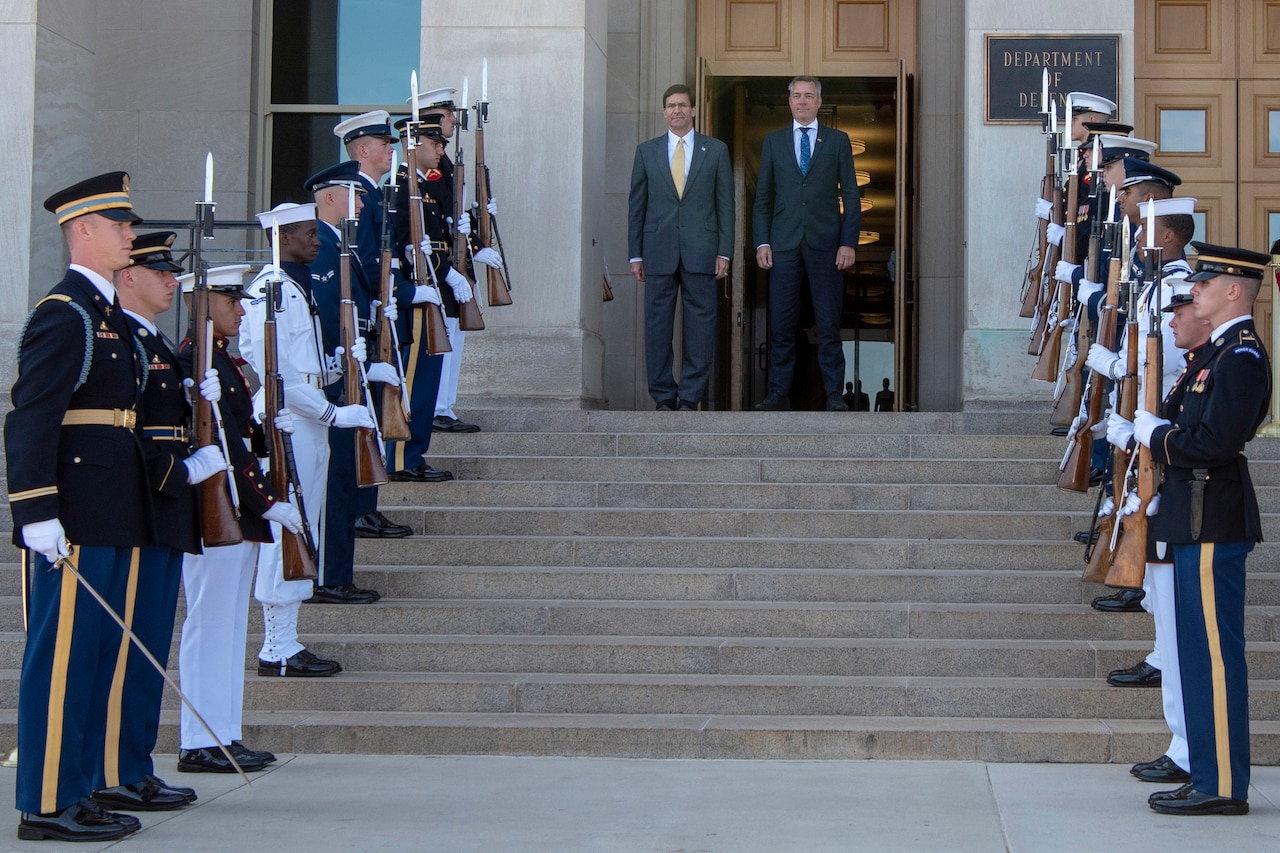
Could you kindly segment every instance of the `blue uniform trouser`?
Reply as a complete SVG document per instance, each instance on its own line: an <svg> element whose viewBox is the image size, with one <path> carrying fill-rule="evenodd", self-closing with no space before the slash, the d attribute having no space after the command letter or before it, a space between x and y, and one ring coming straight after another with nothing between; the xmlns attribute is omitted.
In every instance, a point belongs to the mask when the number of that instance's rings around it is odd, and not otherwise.
<svg viewBox="0 0 1280 853"><path fill-rule="evenodd" d="M363 514L361 490L357 485L357 471L355 457L355 429L331 427L329 431L330 453L322 535L321 557L316 585L341 586L352 582L355 538L354 527L355 519Z"/></svg>
<svg viewBox="0 0 1280 853"><path fill-rule="evenodd" d="M121 632L108 698L103 759L95 780L95 789L141 782L154 771L151 755L157 740L165 680L126 635ZM151 546L140 548L138 561L130 567L122 616L127 624L162 666L167 666L174 630L176 603L182 572L182 552L166 547Z"/></svg>
<svg viewBox="0 0 1280 853"><path fill-rule="evenodd" d="M51 569L50 563L39 555L29 555L28 631L20 680L18 728L19 763L16 786L16 808L31 813L52 812L69 806L92 792L94 779L102 759L107 703L121 636L120 629L70 572ZM139 549L89 546L75 548L71 560L86 580L118 613L123 611L128 578L138 559Z"/></svg>
<svg viewBox="0 0 1280 853"><path fill-rule="evenodd" d="M1179 545L1173 547L1178 650L1189 751L1191 784L1200 793L1242 800L1247 799L1250 776L1248 677L1244 648L1245 558L1255 545L1252 541Z"/></svg>
<svg viewBox="0 0 1280 853"><path fill-rule="evenodd" d="M411 414L409 425L411 436L406 441L387 442L387 467L389 471L401 471L416 468L424 464L431 440L436 401L440 386L443 357L439 355L430 355L427 350L425 311L416 307L412 313L412 342L400 353L405 367L406 383L409 390Z"/></svg>
<svg viewBox="0 0 1280 853"><path fill-rule="evenodd" d="M790 393L796 358L795 341L800 308L800 287L807 277L814 312L819 350L818 358L827 396L841 393L844 384L845 362L840 327L844 293L843 273L835 267L836 250L817 250L803 244L799 248L789 251L773 251L773 267L769 275L770 357L768 393L786 396Z"/></svg>

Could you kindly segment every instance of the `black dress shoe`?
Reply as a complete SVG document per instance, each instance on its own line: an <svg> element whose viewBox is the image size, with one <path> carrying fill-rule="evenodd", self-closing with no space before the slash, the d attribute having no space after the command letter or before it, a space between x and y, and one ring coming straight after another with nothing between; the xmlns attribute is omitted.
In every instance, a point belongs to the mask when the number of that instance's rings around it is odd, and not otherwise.
<svg viewBox="0 0 1280 853"><path fill-rule="evenodd" d="M306 600L311 603L350 604L372 604L380 599L380 594L373 590L361 589L352 584L347 584L339 586L315 586L312 598Z"/></svg>
<svg viewBox="0 0 1280 853"><path fill-rule="evenodd" d="M375 511L357 518L354 523L355 535L360 538L405 538L413 534L413 529L406 525L395 524L388 519L379 511Z"/></svg>
<svg viewBox="0 0 1280 853"><path fill-rule="evenodd" d="M1190 781L1190 774L1182 769L1165 754L1154 761L1136 764L1130 769L1130 773L1138 779L1146 782L1171 784L1178 783L1185 783Z"/></svg>
<svg viewBox="0 0 1280 853"><path fill-rule="evenodd" d="M180 750L177 765L178 772L191 773L236 773L235 767L218 746L212 746L193 750L187 749ZM265 769L267 762L257 760L248 755L238 755L233 745L228 747L244 772L254 772Z"/></svg>
<svg viewBox="0 0 1280 853"><path fill-rule="evenodd" d="M849 411L849 407L840 394L831 394L827 396L826 405L826 411Z"/></svg>
<svg viewBox="0 0 1280 853"><path fill-rule="evenodd" d="M1176 789L1156 792L1148 796L1148 803L1151 804L1160 801L1175 799L1182 799L1194 792L1193 786L1189 782Z"/></svg>
<svg viewBox="0 0 1280 853"><path fill-rule="evenodd" d="M682 400L678 402L677 409L679 411L697 411L697 404L687 401Z"/></svg>
<svg viewBox="0 0 1280 853"><path fill-rule="evenodd" d="M117 840L138 831L141 827L140 821L133 816L105 811L89 798L83 798L76 803L58 812L45 815L22 812L16 836L21 840L44 840L49 839L73 842L92 842Z"/></svg>
<svg viewBox="0 0 1280 853"><path fill-rule="evenodd" d="M1078 531L1073 535L1073 540L1081 544L1093 544L1097 542L1099 535L1099 530L1096 528L1086 531Z"/></svg>
<svg viewBox="0 0 1280 853"><path fill-rule="evenodd" d="M1132 667L1112 671L1106 679L1108 684L1119 687L1150 687L1159 688L1162 682L1161 671L1143 660Z"/></svg>
<svg viewBox="0 0 1280 853"><path fill-rule="evenodd" d="M756 411L786 411L790 410L789 398L783 395L771 393L766 396L762 401L752 408Z"/></svg>
<svg viewBox="0 0 1280 853"><path fill-rule="evenodd" d="M149 776L140 782L103 789L92 793L92 800L103 808L112 808L127 811L166 811L181 808L193 801L195 791L191 791L191 798L165 785L156 776Z"/></svg>
<svg viewBox="0 0 1280 853"><path fill-rule="evenodd" d="M146 778L152 781L165 789L184 796L188 799L188 802L194 802L198 799L196 790L189 787L172 785L161 779L153 774L148 774Z"/></svg>
<svg viewBox="0 0 1280 853"><path fill-rule="evenodd" d="M1249 805L1247 800L1227 798L1203 793L1195 790L1187 784L1167 798L1156 799L1154 794L1149 800L1150 807L1158 813L1173 815L1224 815L1231 816L1249 814Z"/></svg>
<svg viewBox="0 0 1280 853"><path fill-rule="evenodd" d="M451 472L433 469L424 464L413 468L390 472L389 479L396 482L441 482L453 480L454 476Z"/></svg>
<svg viewBox="0 0 1280 853"><path fill-rule="evenodd" d="M1106 477L1106 470L1099 468L1091 468L1089 476L1089 486L1094 487L1101 485Z"/></svg>
<svg viewBox="0 0 1280 853"><path fill-rule="evenodd" d="M1064 437L1070 432L1069 427L1065 426L1051 428L1051 436Z"/></svg>
<svg viewBox="0 0 1280 853"><path fill-rule="evenodd" d="M657 403L655 407L655 411L675 411L675 401L668 401L670 400Z"/></svg>
<svg viewBox="0 0 1280 853"><path fill-rule="evenodd" d="M477 425L465 422L449 416L443 415L438 415L433 418L432 427L433 431L461 433L469 433L480 432L481 428Z"/></svg>
<svg viewBox="0 0 1280 853"><path fill-rule="evenodd" d="M1141 603L1145 596L1145 590L1124 588L1109 595L1097 597L1092 601L1091 606L1097 610L1110 613L1117 612L1144 612Z"/></svg>
<svg viewBox="0 0 1280 853"><path fill-rule="evenodd" d="M268 751L250 749L241 742L242 741L233 741L228 746L236 760L243 763L243 760L255 760L260 762L265 765L276 762L277 758L274 754Z"/></svg>
<svg viewBox="0 0 1280 853"><path fill-rule="evenodd" d="M283 661L273 662L258 659L258 676L293 677L330 677L342 671L342 665L336 661L319 658L308 650L304 649Z"/></svg>

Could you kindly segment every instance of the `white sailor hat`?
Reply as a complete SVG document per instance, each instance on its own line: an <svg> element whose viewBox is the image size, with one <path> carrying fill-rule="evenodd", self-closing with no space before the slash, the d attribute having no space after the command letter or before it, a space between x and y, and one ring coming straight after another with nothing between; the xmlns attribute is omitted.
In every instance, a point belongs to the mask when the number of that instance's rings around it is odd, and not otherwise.
<svg viewBox="0 0 1280 853"><path fill-rule="evenodd" d="M223 293L238 298L249 298L249 294L243 290L244 275L252 266L248 264L237 264L210 268L207 273L207 284L210 291ZM177 281L181 284L183 293L194 293L196 273L188 273L178 277Z"/></svg>
<svg viewBox="0 0 1280 853"><path fill-rule="evenodd" d="M1131 157L1148 161L1157 149L1157 143L1136 137L1111 134L1102 134L1098 137L1101 150L1101 162L1105 164L1124 157Z"/></svg>
<svg viewBox="0 0 1280 853"><path fill-rule="evenodd" d="M1086 92L1072 92L1067 95L1071 102L1073 114L1086 113L1097 113L1110 116L1118 108L1116 103L1102 96Z"/></svg>
<svg viewBox="0 0 1280 853"><path fill-rule="evenodd" d="M1194 215L1196 199L1191 197L1169 197L1171 198L1156 199L1149 201L1140 202L1138 206L1141 217L1145 219L1149 215L1159 216L1180 215ZM1149 208L1154 208L1153 214L1148 213Z"/></svg>
<svg viewBox="0 0 1280 853"><path fill-rule="evenodd" d="M435 108L445 108L452 109L456 107L453 97L458 90L453 87L443 87L423 92L419 92L418 97L419 110ZM406 101L407 105L412 109L413 99L411 95Z"/></svg>
<svg viewBox="0 0 1280 853"><path fill-rule="evenodd" d="M316 203L299 204L290 202L285 202L267 211L256 214L263 230L270 231L275 224L281 227L299 222L315 219Z"/></svg>
<svg viewBox="0 0 1280 853"><path fill-rule="evenodd" d="M385 110L375 110L344 120L333 127L334 135L342 139L344 144L363 136L371 136L389 139L393 139L394 135L391 130L389 113Z"/></svg>

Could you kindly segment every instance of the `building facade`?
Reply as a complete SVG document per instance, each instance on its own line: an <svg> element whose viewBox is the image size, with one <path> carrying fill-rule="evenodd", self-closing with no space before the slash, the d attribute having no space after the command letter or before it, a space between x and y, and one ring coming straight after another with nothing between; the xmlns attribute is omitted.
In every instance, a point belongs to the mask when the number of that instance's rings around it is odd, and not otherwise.
<svg viewBox="0 0 1280 853"><path fill-rule="evenodd" d="M116 168L130 171L136 208L152 221L188 220L202 191L204 152L213 151L218 219L232 222L300 194L295 177L342 156L325 130L341 117L377 107L405 113L409 70L418 70L423 90L468 81L470 101L478 100L487 58L487 152L515 305L486 310L487 331L469 336L460 392L466 403L650 409L644 377L642 289L629 275L626 228L629 176L636 143L662 132L661 93L675 81L696 89L699 126L731 145L741 225L731 275L723 291L710 408L747 408L762 396L767 332L765 277L756 269L748 222L761 138L787 121L786 84L794 74L811 73L824 81L824 118L853 137L864 201L858 268L848 279L843 323L849 377L874 396L887 378L898 408L943 411L984 406L1036 406L1051 400L1052 388L1030 379L1027 321L1018 317L1018 298L1034 224L1030 212L1045 158L1039 125L988 122L987 38L999 34L1117 38L1119 118L1162 146L1159 162L1183 175L1205 239L1266 250L1280 229L1280 43L1280 2L1245 0L1076 0L597 0L222 0L11 0L0 4L0 125L13 150L1 165L8 192L0 237L12 270L0 282L0 365L11 384L15 342L26 311L57 279L65 258L53 217L40 207L47 194L87 175ZM261 246L251 231L227 231L216 244L230 258ZM606 274L615 299L601 299Z"/></svg>

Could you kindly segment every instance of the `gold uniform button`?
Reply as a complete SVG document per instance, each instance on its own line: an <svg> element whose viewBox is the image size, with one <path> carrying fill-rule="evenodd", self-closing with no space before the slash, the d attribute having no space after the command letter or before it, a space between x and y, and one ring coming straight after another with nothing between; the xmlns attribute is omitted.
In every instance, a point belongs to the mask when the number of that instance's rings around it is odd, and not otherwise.
<svg viewBox="0 0 1280 853"><path fill-rule="evenodd" d="M111 355L112 358L115 359L117 358L117 353L112 352Z"/></svg>
<svg viewBox="0 0 1280 853"><path fill-rule="evenodd" d="M81 461L81 457L77 456L78 457L74 457L74 462L76 463L80 463Z"/></svg>

